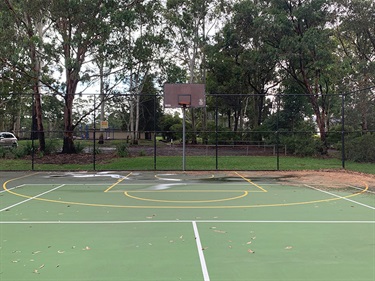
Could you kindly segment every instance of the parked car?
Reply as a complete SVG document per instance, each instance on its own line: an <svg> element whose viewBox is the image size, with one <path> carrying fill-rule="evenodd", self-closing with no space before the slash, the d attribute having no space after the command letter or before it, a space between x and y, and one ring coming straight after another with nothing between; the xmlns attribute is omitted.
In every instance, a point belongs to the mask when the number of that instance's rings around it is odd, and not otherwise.
<svg viewBox="0 0 375 281"><path fill-rule="evenodd" d="M18 141L14 134L9 132L0 132L0 146L11 147L17 147L18 145Z"/></svg>

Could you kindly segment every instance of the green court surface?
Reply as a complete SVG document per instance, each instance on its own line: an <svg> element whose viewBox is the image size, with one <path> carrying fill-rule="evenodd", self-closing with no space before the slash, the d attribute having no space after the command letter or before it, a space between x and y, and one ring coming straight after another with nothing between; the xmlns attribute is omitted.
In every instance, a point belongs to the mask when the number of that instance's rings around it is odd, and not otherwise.
<svg viewBox="0 0 375 281"><path fill-rule="evenodd" d="M322 177L309 182L271 172L262 174L243 172L172 172L79 172L71 173L63 172L33 173L1 172L0 177L1 187L0 196L0 281L32 280L65 281L164 280L209 280L304 281L375 281L375 202L374 185L364 180L333 184Z"/></svg>

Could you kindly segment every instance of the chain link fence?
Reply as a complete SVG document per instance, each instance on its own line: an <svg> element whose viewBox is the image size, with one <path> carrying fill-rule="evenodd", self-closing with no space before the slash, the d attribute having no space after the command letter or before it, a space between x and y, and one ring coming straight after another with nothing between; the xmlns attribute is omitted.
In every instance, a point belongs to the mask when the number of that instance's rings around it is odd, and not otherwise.
<svg viewBox="0 0 375 281"><path fill-rule="evenodd" d="M327 95L315 98L319 105L314 113L309 95L277 95L273 96L247 95L206 94L206 108L187 109L187 128L185 134L186 143L183 145L181 110L177 109L163 110L162 105L163 95L112 95L102 96L97 94L76 96L71 117L71 127L67 126L65 102L62 97L44 94L40 99L42 112L38 112L36 97L32 94L12 94L0 112L0 131L11 131L18 137L18 148L0 147L0 158L3 163L19 160L24 165L5 166L7 170L27 169L32 170L223 170L274 170L309 169L314 166L313 162L319 158L321 169L344 168L347 160L370 162L374 162L375 109L372 88L348 94ZM63 153L64 140L68 135L73 139L75 153ZM39 149L42 138L45 142L44 149Z"/></svg>

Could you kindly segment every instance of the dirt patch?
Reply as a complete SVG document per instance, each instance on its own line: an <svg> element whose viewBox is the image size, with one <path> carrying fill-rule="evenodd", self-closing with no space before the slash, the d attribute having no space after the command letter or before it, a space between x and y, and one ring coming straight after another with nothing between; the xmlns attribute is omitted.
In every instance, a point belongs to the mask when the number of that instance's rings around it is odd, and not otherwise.
<svg viewBox="0 0 375 281"><path fill-rule="evenodd" d="M267 178L271 177L276 178L279 182L290 185L309 185L320 188L326 188L324 187L335 188L344 188L352 186L355 187L363 188L363 189L368 187L369 190L375 191L375 176L361 173L339 169L337 170L330 170L310 171L306 170L302 171L292 171L252 172L248 172L242 173L250 178L253 177L262 177Z"/></svg>

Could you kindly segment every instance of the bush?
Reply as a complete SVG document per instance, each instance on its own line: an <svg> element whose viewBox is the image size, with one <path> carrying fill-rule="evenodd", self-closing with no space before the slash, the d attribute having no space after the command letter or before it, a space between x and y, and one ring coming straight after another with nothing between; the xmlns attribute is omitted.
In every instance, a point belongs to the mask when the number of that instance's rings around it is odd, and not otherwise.
<svg viewBox="0 0 375 281"><path fill-rule="evenodd" d="M60 151L61 146L60 141L58 139L54 139L50 138L51 139L47 139L45 143L45 149L44 154L47 155L53 154Z"/></svg>
<svg viewBox="0 0 375 281"><path fill-rule="evenodd" d="M78 154L83 152L85 148L84 143L80 141L76 141L75 144L76 153Z"/></svg>
<svg viewBox="0 0 375 281"><path fill-rule="evenodd" d="M31 155L32 151L32 146L30 142L27 142L26 145L20 145L17 147L10 147L12 148L4 147L0 147L0 158L11 158L13 159L18 158L22 158L26 156L27 155Z"/></svg>
<svg viewBox="0 0 375 281"><path fill-rule="evenodd" d="M130 155L129 149L127 144L125 143L120 143L116 145L117 156L118 155L120 157L129 157Z"/></svg>
<svg viewBox="0 0 375 281"><path fill-rule="evenodd" d="M318 155L322 146L320 140L314 137L310 134L294 133L289 133L280 137L280 143L286 146L287 152L294 155L301 156L313 156Z"/></svg>
<svg viewBox="0 0 375 281"><path fill-rule="evenodd" d="M359 137L348 140L345 144L345 148L346 158L351 161L358 162L375 163L375 134L368 133Z"/></svg>

